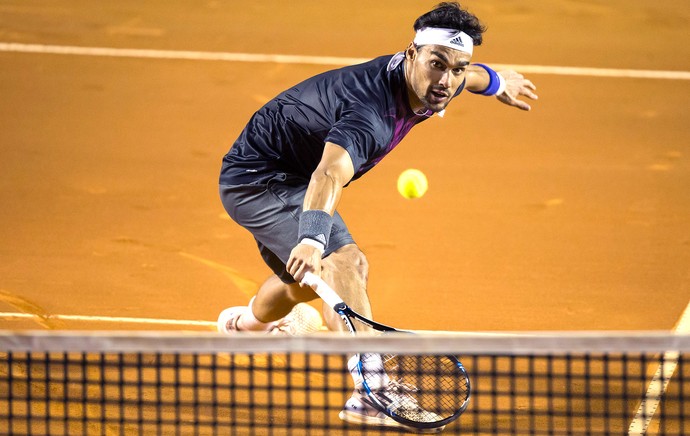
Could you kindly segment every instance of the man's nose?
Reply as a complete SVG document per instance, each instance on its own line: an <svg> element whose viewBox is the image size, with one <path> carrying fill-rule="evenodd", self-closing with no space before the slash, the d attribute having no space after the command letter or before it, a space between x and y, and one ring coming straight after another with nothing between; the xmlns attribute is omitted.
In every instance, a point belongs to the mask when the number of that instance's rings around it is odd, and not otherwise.
<svg viewBox="0 0 690 436"><path fill-rule="evenodd" d="M447 70L446 71L442 73L440 78L439 81L439 85L444 86L442 87L446 88L450 87L450 80L451 82L450 76L450 72L451 71Z"/></svg>

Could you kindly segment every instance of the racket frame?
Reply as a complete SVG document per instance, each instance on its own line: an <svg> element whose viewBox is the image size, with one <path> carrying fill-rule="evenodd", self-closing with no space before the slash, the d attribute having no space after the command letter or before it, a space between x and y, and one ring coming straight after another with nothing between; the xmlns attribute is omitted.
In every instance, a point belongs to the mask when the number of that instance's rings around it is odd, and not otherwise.
<svg viewBox="0 0 690 436"><path fill-rule="evenodd" d="M376 322L363 316L349 307L325 281L315 274L307 272L301 283L311 287L323 301L330 306L341 318L350 332L355 335L357 331L352 320L352 318L378 331L387 332L414 333L407 330L400 330L384 324ZM441 428L458 418L467 408L471 394L470 380L466 370L458 358L452 355L443 355L454 364L457 369L459 378L464 376L467 388L467 397L461 406L450 416L436 422L421 422L409 420L398 415L387 408L370 388L364 379L362 383L368 396L372 399L379 409L396 421L402 424L419 429L426 429Z"/></svg>

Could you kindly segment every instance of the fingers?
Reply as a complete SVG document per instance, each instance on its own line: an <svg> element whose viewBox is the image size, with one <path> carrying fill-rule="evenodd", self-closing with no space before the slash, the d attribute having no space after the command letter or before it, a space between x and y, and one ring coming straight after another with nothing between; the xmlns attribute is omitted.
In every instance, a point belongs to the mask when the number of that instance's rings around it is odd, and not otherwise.
<svg viewBox="0 0 690 436"><path fill-rule="evenodd" d="M301 263L293 262L287 269L288 271L293 277L301 286L304 275L308 270L305 264Z"/></svg>
<svg viewBox="0 0 690 436"><path fill-rule="evenodd" d="M525 111L529 111L531 110L531 106L527 103L523 101L514 99L513 103L512 105L517 108Z"/></svg>
<svg viewBox="0 0 690 436"><path fill-rule="evenodd" d="M526 87L534 91L537 89L535 85L530 80L526 79L524 79L523 82L523 87Z"/></svg>
<svg viewBox="0 0 690 436"><path fill-rule="evenodd" d="M304 276L307 272L315 272L311 266L308 263L295 260L296 259L290 259L294 262L288 262L287 270L300 285L304 285L302 283Z"/></svg>
<svg viewBox="0 0 690 436"><path fill-rule="evenodd" d="M302 285L302 282L306 273L311 272L318 275L321 269L320 263L321 259L321 253L316 249L308 245L304 245L300 244L293 249L286 265L287 272L292 275L295 280Z"/></svg>
<svg viewBox="0 0 690 436"><path fill-rule="evenodd" d="M527 92L523 92L520 94L532 100L537 100L538 98L538 96L532 92L530 91L525 91Z"/></svg>
<svg viewBox="0 0 690 436"><path fill-rule="evenodd" d="M522 95L534 100L538 100L538 97L534 91L536 91L536 86L529 80L525 79L524 80L520 74L519 80L515 80L513 84L506 89L506 91L514 96ZM510 91L514 90L514 92Z"/></svg>
<svg viewBox="0 0 690 436"><path fill-rule="evenodd" d="M518 98L522 96L532 100L538 100L538 95L533 91L536 91L536 86L529 80L524 78L521 74L511 71L507 76L508 83L506 89L502 94L497 96L498 99L505 104L512 106L525 111L531 111L531 106L526 102Z"/></svg>
<svg viewBox="0 0 690 436"><path fill-rule="evenodd" d="M508 70L504 71L501 71L501 75L506 79L507 85L505 92L501 95L497 96L500 101L508 105L527 111L531 110L531 106L523 100L517 99L522 96L532 100L537 100L538 96L535 92L537 88L534 83L527 79L525 79L523 75L513 70Z"/></svg>
<svg viewBox="0 0 690 436"><path fill-rule="evenodd" d="M505 100L504 102L509 105L525 111L530 111L531 107L527 102L510 97L510 99L506 102Z"/></svg>
<svg viewBox="0 0 690 436"><path fill-rule="evenodd" d="M531 106L526 102L524 100L520 100L514 97L510 96L510 101L506 103L517 108L527 111L531 110ZM538 99L537 95L531 92L520 92L520 94L534 100Z"/></svg>
<svg viewBox="0 0 690 436"><path fill-rule="evenodd" d="M532 91L536 91L536 87L532 82L528 80L524 80L523 86L520 90L520 95L523 95L533 100L538 100L538 96Z"/></svg>
<svg viewBox="0 0 690 436"><path fill-rule="evenodd" d="M525 111L531 111L531 106L527 103L512 96L509 93L505 92L498 96L497 95L498 100L507 105L512 106Z"/></svg>

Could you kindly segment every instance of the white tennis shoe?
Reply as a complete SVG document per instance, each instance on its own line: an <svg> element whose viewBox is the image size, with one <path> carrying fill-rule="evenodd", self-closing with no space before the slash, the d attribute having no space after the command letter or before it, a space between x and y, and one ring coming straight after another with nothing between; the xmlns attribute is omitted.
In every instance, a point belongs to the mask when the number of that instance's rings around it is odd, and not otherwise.
<svg viewBox="0 0 690 436"><path fill-rule="evenodd" d="M376 408L366 394L362 394L359 390L355 390L352 396L345 404L344 408L339 414L339 418L344 421L357 424L362 424L382 426L400 427L402 425L391 418L384 413Z"/></svg>
<svg viewBox="0 0 690 436"><path fill-rule="evenodd" d="M420 429L407 426L395 420L378 409L363 389L364 380L360 371L363 367L366 371L368 389L375 389L377 397L387 405L388 409L392 411L397 415L412 421L423 422L437 422L442 419L439 415L421 408L416 399L408 392L415 392L417 388L411 385L403 384L389 378L384 369L383 357L377 353L366 353L351 356L347 364L355 385L353 394L339 414L340 419L349 423L400 428L413 432L422 433L437 433L443 430L445 426L427 429Z"/></svg>
<svg viewBox="0 0 690 436"><path fill-rule="evenodd" d="M248 306L237 306L228 308L222 311L219 316L217 322L217 330L221 333L230 334L235 331L239 331L237 324L240 316L249 309Z"/></svg>
<svg viewBox="0 0 690 436"><path fill-rule="evenodd" d="M287 316L269 324L266 332L270 334L297 335L312 333L321 330L323 323L320 315L317 310L305 303L298 303ZM249 306L236 306L225 309L221 312L217 321L217 330L222 333L229 334L240 330L238 327L238 322L241 316L249 310Z"/></svg>
<svg viewBox="0 0 690 436"><path fill-rule="evenodd" d="M339 414L339 418L344 421L354 424L401 428L411 432L431 434L441 432L446 426L427 429L420 429L408 426L398 422L381 411L376 407L371 399L364 393L356 389ZM414 420L419 418L411 415L422 412L427 414L431 412L423 411L418 407L414 407L409 410L398 409L396 413ZM388 396L398 395L392 390L384 395Z"/></svg>

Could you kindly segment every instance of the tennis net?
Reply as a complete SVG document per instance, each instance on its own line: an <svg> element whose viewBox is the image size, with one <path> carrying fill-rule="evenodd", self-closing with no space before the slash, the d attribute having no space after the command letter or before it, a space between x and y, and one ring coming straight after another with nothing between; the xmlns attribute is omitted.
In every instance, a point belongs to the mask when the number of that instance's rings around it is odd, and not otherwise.
<svg viewBox="0 0 690 436"><path fill-rule="evenodd" d="M230 337L210 333L130 332L0 332L0 434L237 435L341 435L414 434L404 427L373 427L344 422L337 417L354 386L345 362L354 353L371 352L404 355L457 355L470 375L471 391L469 405L462 415L443 429L442 434L470 435L499 434L690 434L690 381L689 376L690 336L655 332L615 333L560 332L519 334L410 334L354 337L329 334L293 337L240 334ZM431 387L432 397L442 386Z"/></svg>

